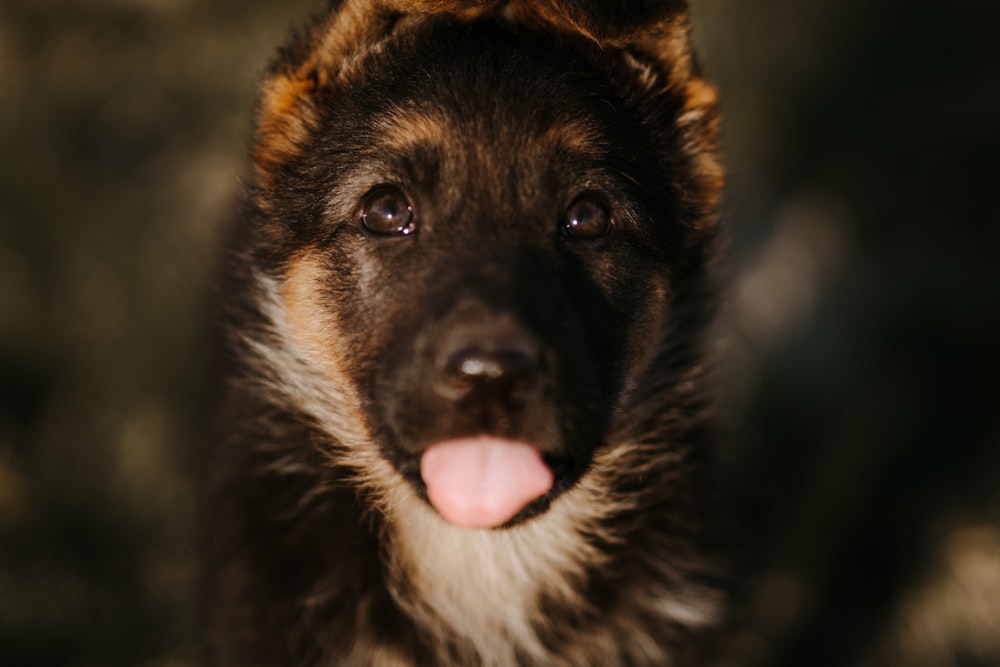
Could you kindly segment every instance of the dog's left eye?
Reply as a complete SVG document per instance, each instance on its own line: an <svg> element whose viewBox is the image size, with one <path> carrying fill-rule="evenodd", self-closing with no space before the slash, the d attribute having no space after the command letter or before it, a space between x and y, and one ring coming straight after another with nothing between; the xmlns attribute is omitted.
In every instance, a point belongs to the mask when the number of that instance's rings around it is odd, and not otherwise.
<svg viewBox="0 0 1000 667"><path fill-rule="evenodd" d="M571 238L588 239L596 239L605 235L611 230L611 218L607 207L595 197L585 195L574 201L567 210L562 223L563 232Z"/></svg>
<svg viewBox="0 0 1000 667"><path fill-rule="evenodd" d="M394 187L384 187L373 192L366 199L361 210L361 223L368 231L382 235L410 235L417 229L412 205L402 191Z"/></svg>

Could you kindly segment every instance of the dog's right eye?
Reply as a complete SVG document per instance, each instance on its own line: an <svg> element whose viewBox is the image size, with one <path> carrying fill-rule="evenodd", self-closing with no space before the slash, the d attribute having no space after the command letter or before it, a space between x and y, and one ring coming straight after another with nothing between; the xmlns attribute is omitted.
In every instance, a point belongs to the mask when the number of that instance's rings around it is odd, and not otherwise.
<svg viewBox="0 0 1000 667"><path fill-rule="evenodd" d="M562 228L565 235L575 239L595 239L605 236L611 230L612 224L611 217L606 206L596 195L583 195L573 202L567 211L562 222Z"/></svg>
<svg viewBox="0 0 1000 667"><path fill-rule="evenodd" d="M411 235L416 229L416 223L412 205L403 192L396 187L383 187L373 192L365 199L361 211L361 221L364 228L373 233L381 235Z"/></svg>

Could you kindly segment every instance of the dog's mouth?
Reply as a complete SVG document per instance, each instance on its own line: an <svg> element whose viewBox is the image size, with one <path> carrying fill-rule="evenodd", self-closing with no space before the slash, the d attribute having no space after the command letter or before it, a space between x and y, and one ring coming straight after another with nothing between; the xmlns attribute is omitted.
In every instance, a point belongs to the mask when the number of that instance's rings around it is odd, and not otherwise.
<svg viewBox="0 0 1000 667"><path fill-rule="evenodd" d="M544 496L552 490L555 480L553 471L536 448L527 443L491 436L480 436L442 441L434 444L424 450L420 460L420 473L427 490L428 500L441 517L454 526L467 529L487 529L498 528L508 523L520 514L533 502Z"/></svg>
<svg viewBox="0 0 1000 667"><path fill-rule="evenodd" d="M455 303L454 288L439 297L445 314L439 314L437 299L431 300L429 319L423 318L389 350L378 367L373 398L381 452L443 520L458 528L483 530L511 528L545 513L553 501L580 479L607 428L603 416L610 414L609 396L591 351L561 323L574 321L573 312L563 313L564 304L559 300L545 311L540 305L531 309L552 317L560 326L527 320L518 309L485 304L489 299L466 294ZM499 276L521 275L512 268L498 267ZM489 282L491 299L500 288Z"/></svg>

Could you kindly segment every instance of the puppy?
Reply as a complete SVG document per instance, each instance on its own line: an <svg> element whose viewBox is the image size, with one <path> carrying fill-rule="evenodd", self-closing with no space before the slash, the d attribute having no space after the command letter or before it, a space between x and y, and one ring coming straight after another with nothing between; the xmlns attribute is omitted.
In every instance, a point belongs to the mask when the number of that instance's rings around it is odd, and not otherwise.
<svg viewBox="0 0 1000 667"><path fill-rule="evenodd" d="M694 665L701 640L717 621L721 593L709 549L710 484L706 467L711 437L704 331L712 306L711 271L721 180L716 94L695 68L685 2L341 0L285 46L262 86L245 211L231 241L221 291L224 349L220 398L206 459L203 594L208 664L237 666L390 665Z"/></svg>

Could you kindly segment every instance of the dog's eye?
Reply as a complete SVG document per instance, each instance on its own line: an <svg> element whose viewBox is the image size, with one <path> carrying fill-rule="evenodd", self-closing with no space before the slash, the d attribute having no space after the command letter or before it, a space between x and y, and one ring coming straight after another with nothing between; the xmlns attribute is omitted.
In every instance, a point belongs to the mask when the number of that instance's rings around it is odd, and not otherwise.
<svg viewBox="0 0 1000 667"><path fill-rule="evenodd" d="M605 235L611 230L611 219L607 207L594 197L585 195L576 200L568 209L562 223L562 228L565 234L572 238L589 239L595 239Z"/></svg>
<svg viewBox="0 0 1000 667"><path fill-rule="evenodd" d="M373 233L383 235L408 235L413 233L417 228L412 206L406 196L396 187L384 187L373 192L366 199L361 210L361 221L365 229Z"/></svg>

